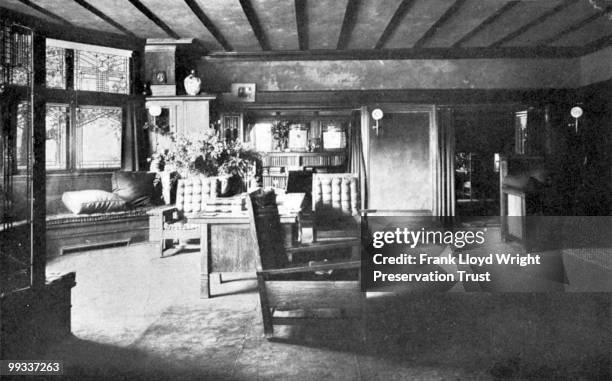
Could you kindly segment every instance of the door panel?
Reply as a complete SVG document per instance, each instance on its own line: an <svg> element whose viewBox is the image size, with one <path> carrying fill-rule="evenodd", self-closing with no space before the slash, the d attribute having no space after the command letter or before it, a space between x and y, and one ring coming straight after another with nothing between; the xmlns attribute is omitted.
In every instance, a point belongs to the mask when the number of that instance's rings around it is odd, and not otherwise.
<svg viewBox="0 0 612 381"><path fill-rule="evenodd" d="M398 112L386 113L381 121L378 135L372 130L369 135L369 199L368 208L380 211L407 212L412 212L432 214L434 207L433 161L435 157L432 151L432 122L433 114L429 109L421 111Z"/></svg>

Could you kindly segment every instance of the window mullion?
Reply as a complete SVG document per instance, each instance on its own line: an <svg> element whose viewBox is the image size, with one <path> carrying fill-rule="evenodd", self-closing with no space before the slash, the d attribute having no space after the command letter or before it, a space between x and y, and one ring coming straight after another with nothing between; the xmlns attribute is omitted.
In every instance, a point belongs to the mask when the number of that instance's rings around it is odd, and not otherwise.
<svg viewBox="0 0 612 381"><path fill-rule="evenodd" d="M72 171L76 170L77 166L77 149L78 145L77 128L77 113L78 105L73 96L70 103L69 115L68 132L68 161L69 159L68 169ZM77 95L74 91L72 95Z"/></svg>
<svg viewBox="0 0 612 381"><path fill-rule="evenodd" d="M70 91L75 89L75 79L74 70L75 64L74 60L75 58L74 50L68 48L65 53L66 75L66 89Z"/></svg>

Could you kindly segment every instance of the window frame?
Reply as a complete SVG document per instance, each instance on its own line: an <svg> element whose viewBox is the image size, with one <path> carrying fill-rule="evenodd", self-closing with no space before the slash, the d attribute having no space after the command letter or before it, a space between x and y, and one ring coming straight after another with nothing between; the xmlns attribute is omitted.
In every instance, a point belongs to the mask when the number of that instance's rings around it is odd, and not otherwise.
<svg viewBox="0 0 612 381"><path fill-rule="evenodd" d="M68 168L69 158L71 146L70 142L69 133L69 126L72 119L70 109L70 105L66 103L61 103L45 102L45 120L46 118L46 113L49 107L66 107L67 111L67 121L64 132L62 131L64 142L63 141L64 149L63 155L64 157L64 164L63 168L50 168L47 166L48 162L45 162L46 170L49 171L66 171ZM45 122L45 133L47 130L47 126Z"/></svg>
<svg viewBox="0 0 612 381"><path fill-rule="evenodd" d="M44 95L45 105L68 105L68 114L66 149L66 165L64 169L47 168L48 174L98 172L106 172L118 170L125 166L125 144L126 128L128 115L126 106L132 97L132 81L133 51L103 47L97 45L85 44L47 38L45 42L45 51L48 46L56 47L65 49L65 89L57 88L47 88L45 79ZM78 107L116 107L121 109L121 138L120 147L121 157L119 166L91 168L78 168L77 163L77 132L78 126L77 113ZM76 89L75 72L75 51L79 49L104 54L111 54L124 56L128 60L127 65L126 79L127 93L101 92ZM46 66L43 73L46 79Z"/></svg>

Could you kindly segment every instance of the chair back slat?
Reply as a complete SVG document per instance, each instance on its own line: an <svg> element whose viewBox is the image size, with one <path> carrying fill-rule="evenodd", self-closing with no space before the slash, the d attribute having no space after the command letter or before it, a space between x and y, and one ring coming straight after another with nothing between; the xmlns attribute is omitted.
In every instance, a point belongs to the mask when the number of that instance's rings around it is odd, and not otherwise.
<svg viewBox="0 0 612 381"><path fill-rule="evenodd" d="M259 189L249 194L247 206L250 222L251 234L256 247L256 266L258 270L281 268L288 266L288 261L285 250L284 243L283 231L276 201L276 196L273 190L265 190Z"/></svg>
<svg viewBox="0 0 612 381"><path fill-rule="evenodd" d="M349 173L334 173L332 174L314 174L312 185L312 206L314 214L314 223L320 227L325 226L332 227L353 226L359 214L359 181L356 175Z"/></svg>
<svg viewBox="0 0 612 381"><path fill-rule="evenodd" d="M176 207L180 212L188 214L204 211L206 203L208 200L216 198L220 192L220 180L216 177L196 176L178 180L176 199Z"/></svg>

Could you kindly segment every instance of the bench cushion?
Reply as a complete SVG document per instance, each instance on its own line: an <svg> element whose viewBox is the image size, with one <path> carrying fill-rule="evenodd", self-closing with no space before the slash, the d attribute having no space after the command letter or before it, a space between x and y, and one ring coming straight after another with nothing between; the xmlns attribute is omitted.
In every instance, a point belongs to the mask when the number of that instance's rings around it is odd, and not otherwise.
<svg viewBox="0 0 612 381"><path fill-rule="evenodd" d="M155 209L155 207L142 207L144 208L128 209L121 211L77 215L65 213L65 214L48 215L46 219L46 226L53 226L77 223L93 223L101 221L112 221L135 217L148 217L149 212Z"/></svg>

